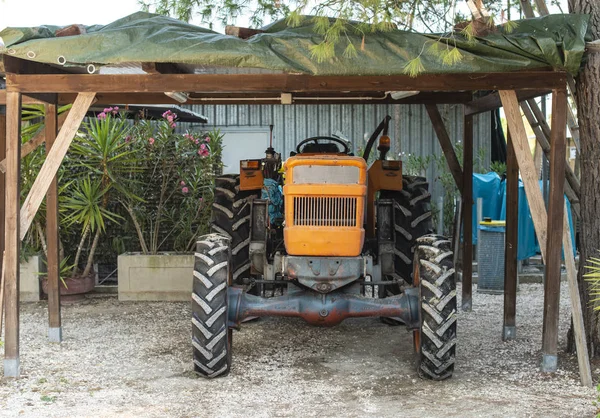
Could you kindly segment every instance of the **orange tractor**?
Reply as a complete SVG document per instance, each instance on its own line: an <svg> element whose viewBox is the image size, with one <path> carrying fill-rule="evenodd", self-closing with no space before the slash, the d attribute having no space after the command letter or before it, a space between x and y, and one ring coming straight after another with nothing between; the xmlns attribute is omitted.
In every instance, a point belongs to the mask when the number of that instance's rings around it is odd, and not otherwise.
<svg viewBox="0 0 600 418"><path fill-rule="evenodd" d="M413 334L419 374L427 379L442 380L451 376L454 368L456 333L456 288L450 240L432 233L432 216L427 182L421 177L402 176L401 162L386 159L391 144L387 133L389 115L379 125L367 143L363 157L353 156L346 141L336 137L312 137L299 143L295 153L282 165L280 156L269 146L265 159L240 161L240 175L227 175L217 178L213 208L212 234L203 237L197 242L193 283L193 351L195 372L207 377L216 377L229 373L232 359L232 329L248 318L271 316L300 317L312 325L333 326L350 317L378 317L390 324L403 323ZM379 157L367 168L370 153L378 137Z"/></svg>

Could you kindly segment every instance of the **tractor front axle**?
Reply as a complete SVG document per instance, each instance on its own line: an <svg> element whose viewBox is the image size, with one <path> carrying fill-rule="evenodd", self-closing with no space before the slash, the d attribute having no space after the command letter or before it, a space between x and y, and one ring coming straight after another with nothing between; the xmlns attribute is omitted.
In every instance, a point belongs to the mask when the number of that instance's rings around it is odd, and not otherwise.
<svg viewBox="0 0 600 418"><path fill-rule="evenodd" d="M388 317L400 319L410 329L416 329L419 325L419 303L418 289L410 288L400 295L379 299L365 297L358 294L336 291L324 294L309 290L294 290L285 295L271 298L265 298L249 294L240 288L230 287L228 291L228 314L229 326L237 328L242 320L251 317L279 316L290 317L300 317L310 324L318 326L333 326L341 323L344 319L356 317Z"/></svg>

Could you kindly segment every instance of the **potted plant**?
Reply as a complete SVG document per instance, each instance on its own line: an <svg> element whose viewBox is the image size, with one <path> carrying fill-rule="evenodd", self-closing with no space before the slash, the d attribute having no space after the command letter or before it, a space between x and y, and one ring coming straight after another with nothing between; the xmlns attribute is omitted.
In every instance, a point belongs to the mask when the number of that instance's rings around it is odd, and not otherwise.
<svg viewBox="0 0 600 418"><path fill-rule="evenodd" d="M223 135L218 131L202 134L191 132L179 135L175 130L177 115L168 110L158 122L141 120L134 126L130 139L130 147L137 150L138 164L129 176L132 193L121 195L120 201L133 225L140 251L120 255L118 259L119 295L120 300L185 300L189 298L193 259L192 252L197 236L208 232L214 184L214 176L221 168L220 159Z"/></svg>
<svg viewBox="0 0 600 418"><path fill-rule="evenodd" d="M69 180L59 189L59 197L61 212L60 222L61 238L61 295L78 295L89 292L95 285L93 265L100 236L105 232L107 222L118 222L123 218L113 211L114 203L120 195L131 195L127 187L128 179L124 174L132 172L136 162L135 152L129 148L126 139L131 128L126 119L118 113L118 108L107 108L96 117L83 124L82 128L76 136L63 166L61 178ZM47 292L47 284L43 278L42 283L43 290ZM69 249L65 255L64 247ZM69 242L66 246L63 241Z"/></svg>

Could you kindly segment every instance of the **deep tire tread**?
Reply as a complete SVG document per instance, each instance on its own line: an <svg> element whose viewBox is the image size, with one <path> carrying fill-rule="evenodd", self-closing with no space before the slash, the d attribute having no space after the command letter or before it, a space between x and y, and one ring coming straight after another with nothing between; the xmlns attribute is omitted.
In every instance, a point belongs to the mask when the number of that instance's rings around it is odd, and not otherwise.
<svg viewBox="0 0 600 418"><path fill-rule="evenodd" d="M261 190L239 191L240 177L235 174L227 174L216 178L215 183L215 192L211 228L211 232L223 235L230 238L230 247L232 251L231 267L232 271L237 273L234 285L243 285L243 279L250 276L249 252L250 232L250 209L249 200L260 197Z"/></svg>
<svg viewBox="0 0 600 418"><path fill-rule="evenodd" d="M417 244L415 256L415 269L419 268L421 314L420 347L418 354L418 371L421 377L433 380L444 380L451 377L454 369L455 358L457 323L457 306L456 287L452 253L449 241L444 237L438 235L430 234L417 239Z"/></svg>
<svg viewBox="0 0 600 418"><path fill-rule="evenodd" d="M228 327L227 318L227 285L229 273L229 261L230 255L228 238L215 234L201 237L196 246L193 281L192 306L192 340L194 371L203 377L212 378L228 374L231 366L231 332Z"/></svg>

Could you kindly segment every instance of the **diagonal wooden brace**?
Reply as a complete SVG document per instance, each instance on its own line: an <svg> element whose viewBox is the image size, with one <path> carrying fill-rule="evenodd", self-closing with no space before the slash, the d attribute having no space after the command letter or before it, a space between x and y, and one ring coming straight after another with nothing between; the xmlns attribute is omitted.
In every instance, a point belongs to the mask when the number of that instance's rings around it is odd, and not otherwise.
<svg viewBox="0 0 600 418"><path fill-rule="evenodd" d="M67 117L62 128L57 136L55 143L48 154L32 187L20 210L20 239L23 240L47 192L49 187L59 168L78 129L95 97L96 93L79 93L68 116Z"/></svg>
<svg viewBox="0 0 600 418"><path fill-rule="evenodd" d="M537 174L531 152L516 93L511 90L504 90L499 92L506 116L507 123L513 144L530 210L543 259L546 260L547 222L547 213L542 193L539 186Z"/></svg>
<svg viewBox="0 0 600 418"><path fill-rule="evenodd" d="M453 147L448 133L438 108L436 104L426 104L425 106L435 131L449 167L459 191L463 193L462 182L463 173Z"/></svg>

